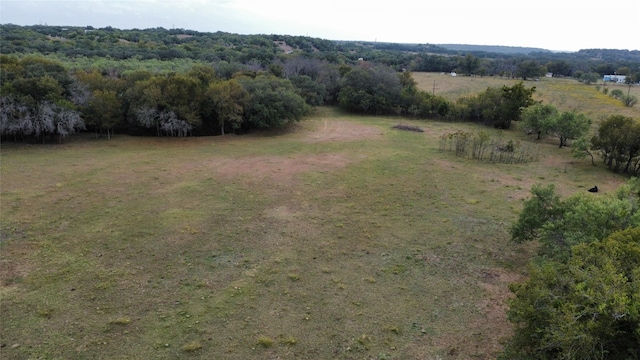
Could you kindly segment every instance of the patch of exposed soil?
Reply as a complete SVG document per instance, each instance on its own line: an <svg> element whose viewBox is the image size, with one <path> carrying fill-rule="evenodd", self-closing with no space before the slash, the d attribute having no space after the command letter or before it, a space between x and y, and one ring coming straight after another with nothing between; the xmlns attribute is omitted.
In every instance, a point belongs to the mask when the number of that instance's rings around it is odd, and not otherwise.
<svg viewBox="0 0 640 360"><path fill-rule="evenodd" d="M380 129L372 126L368 126L352 122L331 120L325 119L314 131L309 133L305 140L309 142L320 142L343 141L350 141L375 138L383 135Z"/></svg>
<svg viewBox="0 0 640 360"><path fill-rule="evenodd" d="M282 41L274 41L275 44L284 52L288 54L292 52L293 52L294 48L286 44L286 42Z"/></svg>
<svg viewBox="0 0 640 360"><path fill-rule="evenodd" d="M211 167L221 178L227 178L248 177L254 179L261 179L266 178L281 184L292 184L296 175L306 172L313 171L328 171L342 168L348 165L350 161L345 155L333 153L331 154L303 155L285 157L279 156L262 156L248 157L236 159L223 159L211 163Z"/></svg>
<svg viewBox="0 0 640 360"><path fill-rule="evenodd" d="M477 348L473 350L479 354L486 354L486 359L494 358L497 353L502 350L501 340L506 338L512 334L512 327L507 318L506 313L508 309L507 301L512 295L508 287L509 284L521 281L522 276L501 268L493 268L483 271L480 275L481 279L480 286L485 290L486 294L484 300L480 301L478 305L478 310L483 314L482 318L469 326L477 336L482 336L481 341L475 341Z"/></svg>

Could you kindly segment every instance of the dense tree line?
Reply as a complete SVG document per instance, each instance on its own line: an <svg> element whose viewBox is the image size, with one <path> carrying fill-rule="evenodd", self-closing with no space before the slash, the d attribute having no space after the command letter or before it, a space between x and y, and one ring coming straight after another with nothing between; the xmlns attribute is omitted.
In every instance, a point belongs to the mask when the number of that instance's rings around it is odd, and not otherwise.
<svg viewBox="0 0 640 360"><path fill-rule="evenodd" d="M546 66L534 59L516 55L503 55L446 53L445 49L432 45L399 45L358 42L343 42L296 36L205 33L181 29L120 30L108 27L100 29L92 28L0 25L2 46L5 53L0 61L2 136L17 139L29 136L41 140L57 135L60 141L67 135L86 128L109 137L116 131L170 136L211 135L247 131L253 128L276 127L298 120L313 106L338 105L348 111L369 114L381 114L475 122L504 129L530 112L527 108L537 103L531 99L536 87L527 88L521 83L510 87L492 88L454 103L417 89L409 70L434 71L456 71L469 76L497 75L527 79L539 76L550 68L570 74L575 64L560 58L550 58ZM528 127L540 136L552 133L559 137L561 147L581 136L580 131L591 121L578 114L569 112L555 115L539 129L526 118ZM615 170L625 158L623 169L638 171L634 147L611 151L601 147L607 164ZM599 64L594 70L609 71L613 64ZM631 67L622 70L632 73Z"/></svg>
<svg viewBox="0 0 640 360"><path fill-rule="evenodd" d="M32 136L44 142L47 137L58 135L60 142L64 137L86 127L77 108L81 100L80 90L76 85L66 70L61 64L40 58L26 58L22 60L3 56L0 60L2 69L0 73L0 130L3 136L19 137Z"/></svg>
<svg viewBox="0 0 640 360"><path fill-rule="evenodd" d="M125 76L113 76L95 71L78 71L70 75L61 64L40 57L27 57L23 59L2 56L0 67L2 83L0 90L0 100L2 104L0 123L2 135L16 139L33 136L44 141L47 136L56 135L63 137L87 126L98 134L106 133L108 137L116 130L172 136L185 136L195 134L216 134L254 127L275 127L282 126L289 121L299 120L309 109L300 89L287 79L277 77L268 72L239 72L229 79L217 77L213 66L195 65L188 72L178 73L156 74L144 71L132 72ZM311 90L306 89L304 94L313 99L324 96L324 88L318 85L314 89L318 92L314 98Z"/></svg>
<svg viewBox="0 0 640 360"><path fill-rule="evenodd" d="M453 103L443 98L418 89L409 71L399 72L388 66L360 60L353 65L337 65L324 60L295 56L273 62L267 66L225 62L193 64L185 70L153 72L142 69L123 72L113 69L102 71L96 68L67 70L62 63L40 56L15 57L3 55L0 64L0 99L3 103L1 135L15 139L32 136L43 141L48 136L58 134L60 139L85 127L99 135L104 134L109 138L115 131L166 136L215 135L230 132L245 132L253 128L281 127L291 121L298 121L311 107L327 104L340 106L348 111L376 115L393 115L477 122L505 129L518 120L523 109L535 102L531 98L536 88L526 88L522 83L499 89L490 88L475 96Z"/></svg>
<svg viewBox="0 0 640 360"><path fill-rule="evenodd" d="M640 80L640 51L589 49L573 53L557 53L535 49L498 47L494 48L487 46L479 47L441 46L430 44L400 44L371 42L337 41L301 36L275 35L241 35L222 32L209 33L183 29L166 29L162 28L122 30L113 28L67 27L39 25L33 26L22 26L3 24L0 28L0 46L5 54L55 54L73 61L78 58L109 58L123 60L129 59L170 61L185 59L208 62L220 62L268 65L292 54L296 54L337 64L354 64L359 58L389 66L396 70L439 72L457 71L464 74L518 77L535 77L547 71L559 76L580 76L591 73L603 74L624 73ZM468 60L473 60L478 65L473 71L469 71ZM522 74L525 69L531 73Z"/></svg>

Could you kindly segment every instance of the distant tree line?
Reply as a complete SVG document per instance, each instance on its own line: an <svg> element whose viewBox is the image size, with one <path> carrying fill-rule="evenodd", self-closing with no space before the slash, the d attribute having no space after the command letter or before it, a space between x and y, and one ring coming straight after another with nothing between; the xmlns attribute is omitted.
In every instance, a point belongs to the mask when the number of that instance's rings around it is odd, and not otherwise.
<svg viewBox="0 0 640 360"><path fill-rule="evenodd" d="M72 62L80 58L99 58L173 61L184 59L216 63L221 61L268 66L292 55L299 55L336 64L354 64L360 58L400 70L435 72L457 71L463 74L532 78L550 72L557 76L572 76L578 78L591 73L602 75L615 73L634 77L636 81L640 81L640 51L588 49L572 53L557 53L532 49L483 46L481 51L473 47L445 47L429 44L404 44L346 41L337 41L301 36L277 35L241 35L222 32L209 33L183 29L166 29L162 28L122 30L109 27L104 28L48 26L44 25L26 26L3 24L0 28L0 44L3 54L35 54L54 55Z"/></svg>

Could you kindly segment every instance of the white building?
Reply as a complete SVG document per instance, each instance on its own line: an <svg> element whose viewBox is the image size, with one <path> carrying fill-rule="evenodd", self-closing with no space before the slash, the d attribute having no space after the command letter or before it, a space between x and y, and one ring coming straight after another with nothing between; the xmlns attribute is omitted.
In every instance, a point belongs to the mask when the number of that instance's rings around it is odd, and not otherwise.
<svg viewBox="0 0 640 360"><path fill-rule="evenodd" d="M622 75L604 75L604 76L603 80L606 82L612 82L624 84L626 80L626 76Z"/></svg>

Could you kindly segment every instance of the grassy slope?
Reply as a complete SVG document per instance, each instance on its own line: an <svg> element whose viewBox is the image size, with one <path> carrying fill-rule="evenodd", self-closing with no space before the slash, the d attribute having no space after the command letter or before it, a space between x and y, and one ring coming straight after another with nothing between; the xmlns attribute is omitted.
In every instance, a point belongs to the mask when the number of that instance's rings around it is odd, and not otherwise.
<svg viewBox="0 0 640 360"><path fill-rule="evenodd" d="M540 78L540 81L527 81L523 83L527 87L536 86L535 98L544 102L558 107L561 111L574 110L584 113L596 121L602 116L607 116L613 113L638 118L640 114L640 105L636 104L633 108L626 108L620 101L613 98L596 89L596 85L584 85L572 79L548 78ZM451 100L455 100L462 96L469 96L482 91L489 87L513 86L522 80L518 80L495 77L466 77L460 76L452 77L447 74L433 73L413 73L414 77L421 89L432 92L435 83L435 93ZM607 84L608 90L619 89L626 94L628 89L627 85ZM640 86L632 86L630 93L640 99Z"/></svg>
<svg viewBox="0 0 640 360"><path fill-rule="evenodd" d="M255 358L439 358L446 359L491 358L509 328L503 313L507 284L517 279L531 249L509 243L507 228L534 182L554 182L565 196L597 183L606 193L624 180L586 162L572 163L552 142L540 144L541 162L527 165L500 165L474 162L437 151L439 135L457 129L476 129L469 125L403 121L426 128L425 134L390 130L397 119L348 116L331 109L322 110L287 132L210 138L185 139L117 137L110 141L78 137L63 145L31 146L3 144L1 178L0 311L0 354L3 359L51 358L93 358L170 359L179 357L240 359ZM522 137L513 131L507 137Z"/></svg>

